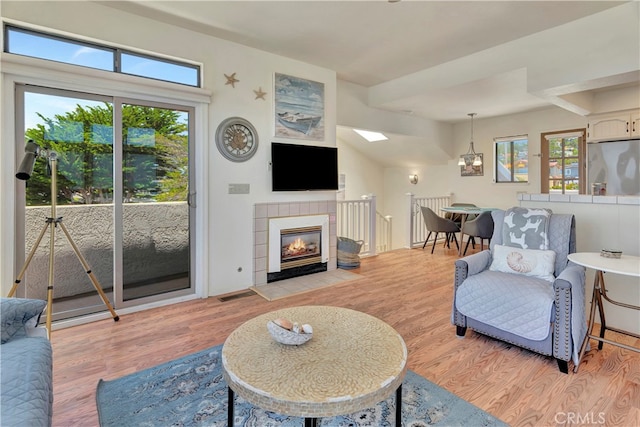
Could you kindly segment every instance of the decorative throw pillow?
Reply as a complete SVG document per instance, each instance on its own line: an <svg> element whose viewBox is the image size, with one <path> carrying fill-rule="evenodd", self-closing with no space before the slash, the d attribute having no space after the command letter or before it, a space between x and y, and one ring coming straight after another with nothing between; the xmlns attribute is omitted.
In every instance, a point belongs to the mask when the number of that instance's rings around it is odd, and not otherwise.
<svg viewBox="0 0 640 427"><path fill-rule="evenodd" d="M10 340L17 332L24 328L28 321L33 318L38 318L46 307L46 301L41 300L18 298L0 298L1 342L3 344Z"/></svg>
<svg viewBox="0 0 640 427"><path fill-rule="evenodd" d="M555 262L556 252L549 250L540 250L522 249L501 245L495 245L493 251L493 258L489 270L496 271L520 274L540 278L548 281L553 282L555 278L553 274Z"/></svg>
<svg viewBox="0 0 640 427"><path fill-rule="evenodd" d="M514 207L509 209L505 212L502 230L503 244L507 246L517 247L525 249L532 249L547 250L549 247L549 239L548 235L549 221L552 211L547 209L536 209L528 208Z"/></svg>

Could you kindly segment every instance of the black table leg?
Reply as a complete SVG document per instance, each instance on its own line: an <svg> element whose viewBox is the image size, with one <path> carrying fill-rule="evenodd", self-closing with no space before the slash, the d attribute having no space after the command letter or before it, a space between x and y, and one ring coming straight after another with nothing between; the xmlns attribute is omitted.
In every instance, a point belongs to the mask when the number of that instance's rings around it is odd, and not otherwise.
<svg viewBox="0 0 640 427"><path fill-rule="evenodd" d="M396 391L396 413L395 411L396 424L395 422L396 427L401 427L402 425L402 382L398 387Z"/></svg>
<svg viewBox="0 0 640 427"><path fill-rule="evenodd" d="M396 427L402 427L402 384L396 389L396 413L395 411L396 419ZM233 427L234 423L234 393L232 389L228 386L228 426ZM305 418L304 423L304 427L318 427L318 418Z"/></svg>
<svg viewBox="0 0 640 427"><path fill-rule="evenodd" d="M234 425L234 391L230 388L232 387L228 387L228 424L227 422L228 427L233 427Z"/></svg>
<svg viewBox="0 0 640 427"><path fill-rule="evenodd" d="M597 291L597 305L601 323L600 328L600 338L604 338L605 334L605 330L607 329L602 298L604 282L604 274L601 270L596 272L597 278L596 276L597 283L596 287ZM599 341L598 346L598 350L602 350L604 341Z"/></svg>

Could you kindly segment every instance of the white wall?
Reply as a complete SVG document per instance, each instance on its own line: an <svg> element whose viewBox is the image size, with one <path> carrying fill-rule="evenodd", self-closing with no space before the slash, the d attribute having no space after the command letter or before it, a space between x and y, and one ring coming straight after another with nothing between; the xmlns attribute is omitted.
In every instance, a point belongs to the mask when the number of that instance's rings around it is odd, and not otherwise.
<svg viewBox="0 0 640 427"><path fill-rule="evenodd" d="M577 252L599 252L604 248L617 249L623 251L624 255L640 256L640 207L637 203L637 197L627 197L624 199L635 200L636 204L590 203L572 203L528 201L522 201L523 207L548 208L555 213L567 213L575 215ZM608 292L608 296L613 300L640 307L640 278L606 273L604 278ZM605 310L607 325L640 334L640 311L615 306L605 301ZM586 297L588 310L593 287L594 269L587 269Z"/></svg>
<svg viewBox="0 0 640 427"><path fill-rule="evenodd" d="M407 192L420 197L443 196L452 193L449 177L448 165L424 165L407 168L387 168L372 160L343 141L338 138L337 143L339 151L339 163L340 173L346 173L346 187L343 199L349 200L358 199L363 195L374 194L376 197L377 209L383 216L391 215L393 226L392 249L406 247L409 219L406 212L409 210ZM414 185L408 181L411 174L418 174L418 183Z"/></svg>
<svg viewBox="0 0 640 427"><path fill-rule="evenodd" d="M337 141L339 164L339 174L345 174L345 185L344 200L359 200L362 195L368 195L372 194L376 196L377 210L384 215L387 215L385 207L384 192L384 178L381 165L363 155L346 143L338 138Z"/></svg>
<svg viewBox="0 0 640 427"><path fill-rule="evenodd" d="M470 137L470 121L456 124L453 128L453 141L449 142L454 153L446 165L430 165L408 168L386 168L379 171L384 174L384 197L385 215L392 215L394 219L393 236L393 249L406 247L409 223L407 211L406 193L412 193L419 197L441 196L450 194L453 202L464 202L473 203L479 206L506 208L517 205L518 192L540 193L540 158L533 155L540 152L540 135L544 132L573 129L586 127L586 118L557 107L550 107L546 109L531 112L484 119L474 119L474 145L476 152L484 154L484 175L477 177L460 177L460 168L457 164L458 155L468 152ZM529 138L529 183L497 184L493 182L493 138L526 134ZM419 181L417 185L411 185L408 180L408 174L418 173Z"/></svg>
<svg viewBox="0 0 640 427"><path fill-rule="evenodd" d="M344 151L349 162L341 163L341 173L347 173L347 188L349 188L350 176L364 173L369 177L384 176L383 192L376 192L379 206L385 207L382 213L393 217L393 249L406 247L408 227L406 193L412 193L419 197L441 196L451 194L452 201L473 203L479 206L491 206L505 209L517 205L519 192L539 193L541 188L540 169L540 158L533 155L540 153L540 143L541 133L586 127L587 118L557 107L551 107L536 111L484 119L475 117L474 122L474 146L476 151L484 154L484 175L479 177L460 177L460 168L457 164L458 155L468 152L470 137L470 121L459 123L453 126L453 141L443 140L452 147L453 154L447 164L439 165L425 165L407 168L385 168L370 161L367 157L339 142L341 156ZM529 183L497 184L493 182L493 138L523 134L529 135ZM346 197L359 197L361 191L365 193L373 186L367 183L357 187L357 192ZM408 175L416 173L420 178L416 186L409 183ZM358 184L364 183L358 179Z"/></svg>
<svg viewBox="0 0 640 427"><path fill-rule="evenodd" d="M344 81L338 81L337 125L352 127L368 130L375 130L385 133L392 133L423 138L429 145L426 149L433 150L434 155L450 154L451 147L448 143L452 126L448 124L425 118L387 111L369 106L368 89L359 85Z"/></svg>
<svg viewBox="0 0 640 427"><path fill-rule="evenodd" d="M447 164L438 166L429 166L415 167L410 169L404 168L388 168L384 170L385 186L385 205L387 209L386 214L393 216L393 230L392 249L408 247L409 241L408 236L410 224L408 215L411 210L407 194L411 193L418 197L429 197L444 196L452 193ZM416 173L420 179L416 185L410 184L408 175Z"/></svg>
<svg viewBox="0 0 640 427"><path fill-rule="evenodd" d="M456 158L449 162L450 186L454 194L454 201L462 201L484 206L507 208L516 205L518 192L539 193L541 188L540 167L541 158L534 155L541 152L540 147L541 133L548 132L581 128L585 128L587 123L586 118L557 107L552 107L532 112L483 119L478 116L474 121L474 146L476 152L483 153L484 165L484 175L480 177L461 177ZM497 184L493 182L493 169L495 165L493 158L493 138L519 135L528 135L529 147L529 183L503 183ZM456 149L456 153L462 154L468 151L470 136L470 122L457 124L454 128L454 137Z"/></svg>
<svg viewBox="0 0 640 427"><path fill-rule="evenodd" d="M607 113L621 110L634 109L640 108L640 96L637 85L634 88L622 87L606 91L596 92L593 96L592 104L594 107L594 113Z"/></svg>
<svg viewBox="0 0 640 427"><path fill-rule="evenodd" d="M302 200L326 200L335 196L334 192L272 193L269 165L270 155L270 142L278 140L291 142L298 141L274 138L273 77L276 72L321 82L325 84L325 140L304 143L334 146L336 135L336 76L334 71L317 67L135 15L129 14L92 2L37 2L12 2L3 1L1 13L3 18L65 32L72 36L80 36L103 42L202 63L204 88L212 92L211 103L204 117L208 125L207 134L196 135L196 156L203 160L202 180L198 189L208 211L208 226L197 234L205 243L201 262L206 264L205 275L199 279L205 281L210 296L247 288L252 285L253 241L253 205L257 203ZM222 157L215 147L214 134L219 123L230 116L240 116L250 121L257 129L260 143L256 156L244 163L233 163ZM2 203L8 213L12 210L14 181L12 173L5 170L1 175ZM14 159L16 138L2 129L2 156ZM228 195L229 183L245 183L250 185L250 195ZM0 240L13 242L13 222L0 226ZM11 263L4 263L0 278L5 285L13 281ZM226 84L224 74L235 73L239 81L234 87ZM264 100L256 99L253 91L261 87L267 94ZM12 98L4 96L3 103L10 103ZM11 248L8 258L14 259ZM12 118L2 117L8 122Z"/></svg>

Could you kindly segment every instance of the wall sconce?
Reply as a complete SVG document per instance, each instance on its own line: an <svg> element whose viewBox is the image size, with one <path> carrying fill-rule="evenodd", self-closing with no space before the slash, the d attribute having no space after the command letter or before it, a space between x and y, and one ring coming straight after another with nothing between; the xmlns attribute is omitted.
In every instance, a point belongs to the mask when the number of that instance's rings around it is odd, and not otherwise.
<svg viewBox="0 0 640 427"><path fill-rule="evenodd" d="M414 185L417 184L418 180L418 175L416 174L411 174L413 175L409 175L409 182Z"/></svg>

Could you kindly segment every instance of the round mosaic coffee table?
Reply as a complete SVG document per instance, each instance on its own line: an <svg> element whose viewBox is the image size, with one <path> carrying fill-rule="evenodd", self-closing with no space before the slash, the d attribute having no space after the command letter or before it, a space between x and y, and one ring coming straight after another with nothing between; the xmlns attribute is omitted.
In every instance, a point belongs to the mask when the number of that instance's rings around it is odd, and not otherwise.
<svg viewBox="0 0 640 427"><path fill-rule="evenodd" d="M316 426L318 418L343 415L374 406L396 392L396 426L401 426L401 412L402 382L406 374L407 350L402 337L388 324L368 314L344 308L325 306L303 306L274 311L249 320L230 334L222 348L223 375L229 387L228 422L233 427L233 401L236 393L255 406L281 414L305 418L305 426ZM298 346L283 345L273 340L267 329L268 321L283 317L301 324L310 324L313 328L313 338L306 343Z"/></svg>

